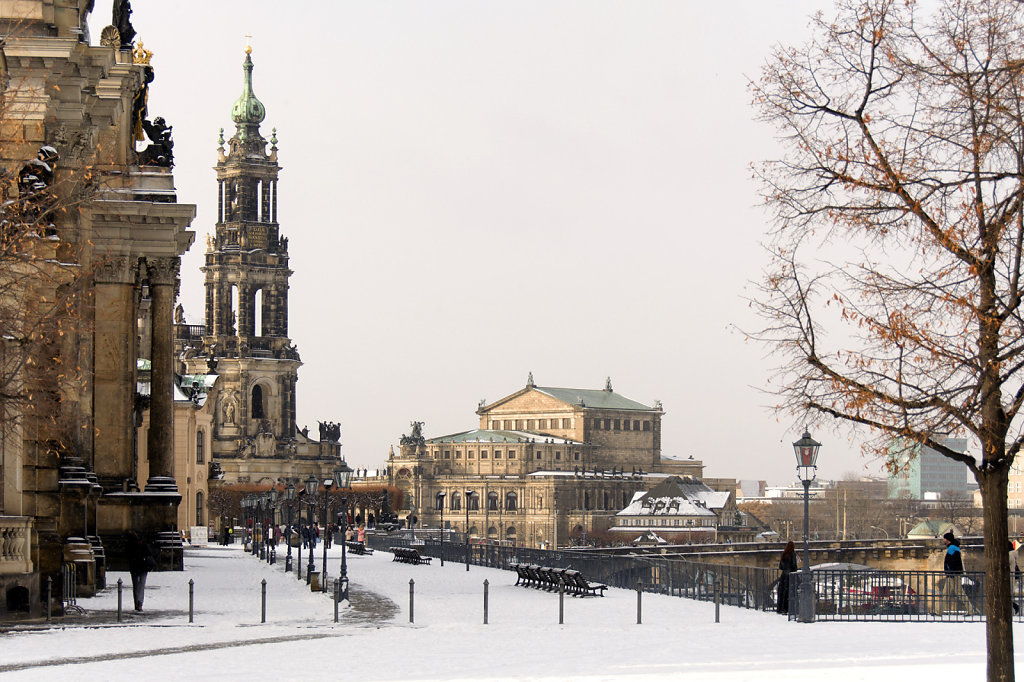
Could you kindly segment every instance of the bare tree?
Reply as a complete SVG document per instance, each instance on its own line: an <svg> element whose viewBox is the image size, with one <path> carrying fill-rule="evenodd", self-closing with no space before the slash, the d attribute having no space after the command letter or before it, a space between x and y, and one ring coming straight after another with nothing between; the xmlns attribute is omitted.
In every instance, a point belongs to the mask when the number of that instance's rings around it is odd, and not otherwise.
<svg viewBox="0 0 1024 682"><path fill-rule="evenodd" d="M1024 228L1024 10L1020 3L994 0L942 0L927 11L902 0L839 0L837 19L814 18L812 42L800 48L780 47L773 53L753 91L761 117L779 128L787 148L782 159L763 164L758 171L774 224L768 246L773 258L754 302L769 321L761 336L783 360L773 384L781 398L780 409L808 419L830 417L874 430L876 451L892 457L891 442L919 442L968 467L980 486L984 507L988 680L1014 679L1008 566L1006 496L1008 471L1022 444L1024 341L1021 284ZM945 433L972 436L980 446L979 454L955 452L937 439Z"/></svg>

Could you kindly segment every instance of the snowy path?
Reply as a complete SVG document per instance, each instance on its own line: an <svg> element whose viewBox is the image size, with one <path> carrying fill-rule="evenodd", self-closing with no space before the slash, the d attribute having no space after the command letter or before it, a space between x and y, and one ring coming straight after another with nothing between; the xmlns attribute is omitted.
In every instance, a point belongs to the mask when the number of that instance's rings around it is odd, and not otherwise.
<svg viewBox="0 0 1024 682"><path fill-rule="evenodd" d="M271 567L231 546L187 550L185 573L151 573L144 613L128 612L122 625L115 622L116 593L113 588L81 603L90 614L68 627L10 632L0 636L0 678L14 680L110 679L217 680L270 675L277 680L660 680L819 680L826 675L830 682L934 678L983 679L984 626L980 624L920 623L791 623L774 615L723 606L721 623L714 624L714 605L658 595L643 595L643 625L636 625L636 592L612 589L605 598L565 599L565 625L558 625L558 595L514 586L514 573L458 564L413 566L392 562L390 553L349 557L353 604L342 609L341 623L333 624L333 602L283 571L283 560ZM187 624L188 579L195 580L195 624ZM260 624L260 580L267 579L267 623ZM415 579L415 624L408 623L409 579ZM489 625L483 625L482 592L484 579L489 581ZM130 603L130 580L126 574L112 574L107 580L125 579L125 603ZM328 573L337 576L339 557L332 549Z"/></svg>

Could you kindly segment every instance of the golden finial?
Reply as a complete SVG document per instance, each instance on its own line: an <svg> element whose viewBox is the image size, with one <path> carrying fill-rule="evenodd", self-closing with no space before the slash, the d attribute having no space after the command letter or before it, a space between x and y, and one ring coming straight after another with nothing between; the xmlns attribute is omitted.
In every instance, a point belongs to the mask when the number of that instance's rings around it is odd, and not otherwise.
<svg viewBox="0 0 1024 682"><path fill-rule="evenodd" d="M144 49L143 42L140 40L132 54L132 60L134 64L149 65L153 55L152 51Z"/></svg>
<svg viewBox="0 0 1024 682"><path fill-rule="evenodd" d="M252 33L245 34L247 44L246 45L245 52L247 55L251 54L252 49L251 44Z"/></svg>

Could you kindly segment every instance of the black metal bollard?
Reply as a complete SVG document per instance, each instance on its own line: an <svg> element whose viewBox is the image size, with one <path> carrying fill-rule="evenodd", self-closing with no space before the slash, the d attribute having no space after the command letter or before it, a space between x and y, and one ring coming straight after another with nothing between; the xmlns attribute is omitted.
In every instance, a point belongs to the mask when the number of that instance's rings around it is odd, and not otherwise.
<svg viewBox="0 0 1024 682"><path fill-rule="evenodd" d="M637 624L642 624L642 581L638 579L636 588L637 594Z"/></svg>
<svg viewBox="0 0 1024 682"><path fill-rule="evenodd" d="M297 549L297 554L296 567L297 579L301 581L302 579L302 544L300 540Z"/></svg>
<svg viewBox="0 0 1024 682"><path fill-rule="evenodd" d="M339 606L341 591L341 580L340 578L335 581L334 600L334 622L337 623L339 622Z"/></svg>
<svg viewBox="0 0 1024 682"><path fill-rule="evenodd" d="M720 623L720 591L716 585L714 594L715 616L715 623Z"/></svg>
<svg viewBox="0 0 1024 682"><path fill-rule="evenodd" d="M483 601L484 613L483 622L485 625L488 624L488 591L489 583L486 578L483 582Z"/></svg>
<svg viewBox="0 0 1024 682"><path fill-rule="evenodd" d="M119 578L117 582L117 622L121 622L122 618L122 595L123 581Z"/></svg>
<svg viewBox="0 0 1024 682"><path fill-rule="evenodd" d="M414 622L414 580L410 578L409 585L409 622L412 623Z"/></svg>
<svg viewBox="0 0 1024 682"><path fill-rule="evenodd" d="M564 624L564 584L559 580L559 623L560 625Z"/></svg>
<svg viewBox="0 0 1024 682"><path fill-rule="evenodd" d="M189 583L189 618L188 622L193 624L194 618L194 580L190 578Z"/></svg>
<svg viewBox="0 0 1024 682"><path fill-rule="evenodd" d="M46 601L46 621L49 622L51 621L52 598L52 577L47 576Z"/></svg>
<svg viewBox="0 0 1024 682"><path fill-rule="evenodd" d="M262 582L261 616L261 623L266 623L266 580L263 578Z"/></svg>

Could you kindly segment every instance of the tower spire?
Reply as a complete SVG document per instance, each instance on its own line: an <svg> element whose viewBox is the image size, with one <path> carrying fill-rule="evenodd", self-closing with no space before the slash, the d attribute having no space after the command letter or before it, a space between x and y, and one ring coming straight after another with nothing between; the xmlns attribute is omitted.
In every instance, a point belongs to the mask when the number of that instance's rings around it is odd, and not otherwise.
<svg viewBox="0 0 1024 682"><path fill-rule="evenodd" d="M253 65L251 55L252 47L247 45L245 51L246 55L243 64L244 79L242 93L232 106L231 116L236 125L235 139L242 143L252 140L262 142L263 139L259 131L259 124L264 120L266 113L265 106L254 94L252 81Z"/></svg>

